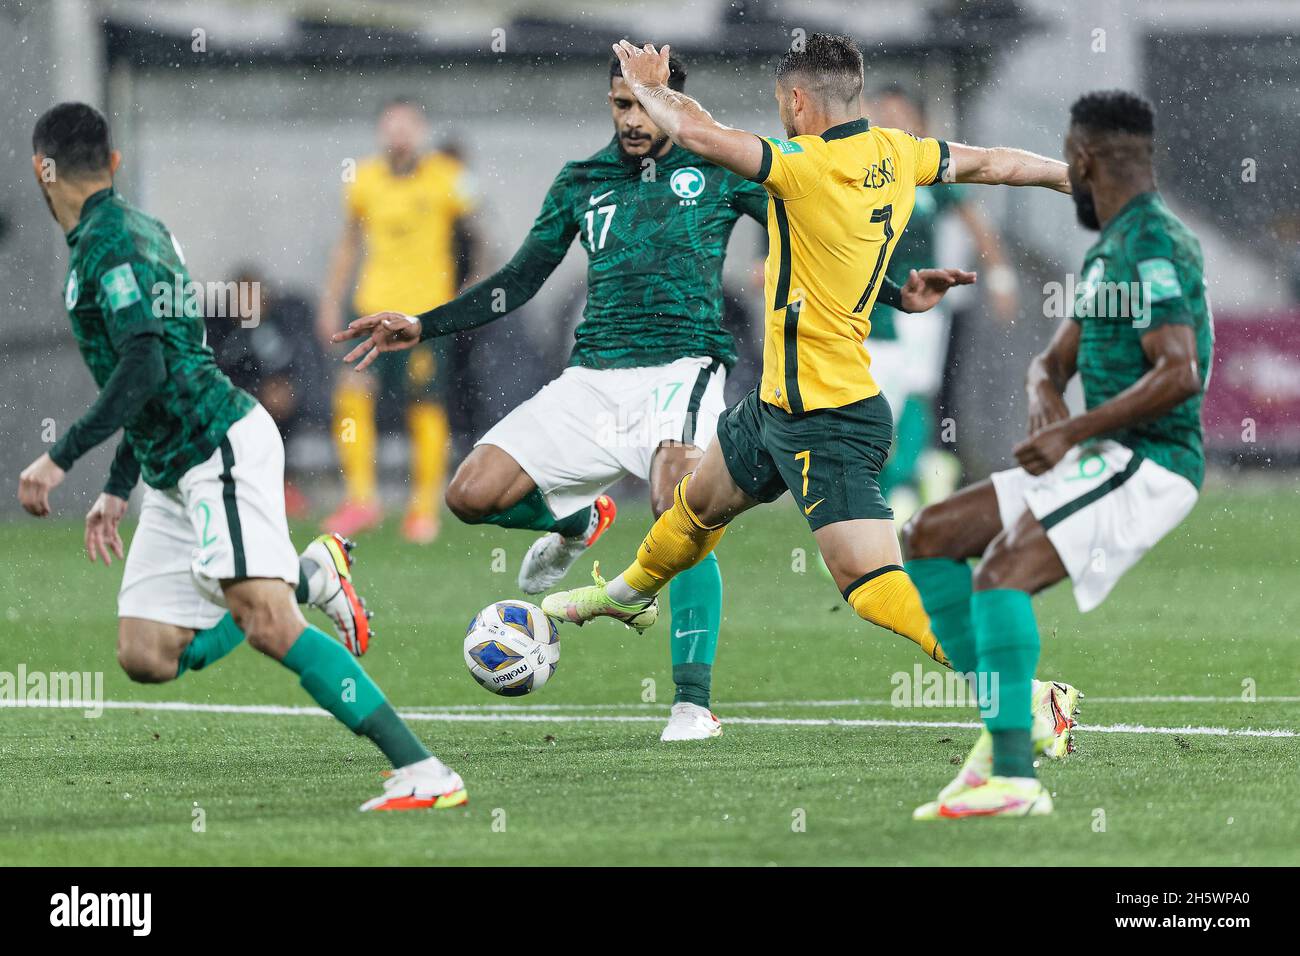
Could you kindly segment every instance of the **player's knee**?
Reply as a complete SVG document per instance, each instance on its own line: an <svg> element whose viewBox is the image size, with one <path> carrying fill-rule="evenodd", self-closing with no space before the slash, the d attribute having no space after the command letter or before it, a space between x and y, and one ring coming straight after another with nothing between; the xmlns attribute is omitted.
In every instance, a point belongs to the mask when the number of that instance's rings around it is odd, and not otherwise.
<svg viewBox="0 0 1300 956"><path fill-rule="evenodd" d="M922 558L943 557L945 544L943 530L944 522L938 508L932 505L921 509L906 522L900 534L900 539L903 556L908 560Z"/></svg>
<svg viewBox="0 0 1300 956"><path fill-rule="evenodd" d="M480 523L495 511L494 497L482 481L476 481L474 476L463 476L459 471L448 486L445 495L445 499L448 509L462 522L472 524Z"/></svg>
<svg viewBox="0 0 1300 956"><path fill-rule="evenodd" d="M161 683L176 679L178 668L177 661L164 654L156 642L144 635L120 626L117 645L117 661L124 672L133 682L146 683Z"/></svg>
<svg viewBox="0 0 1300 956"><path fill-rule="evenodd" d="M445 499L448 508L462 522L473 524L482 522L491 515L501 512L508 507L501 498L509 492L503 485L499 474L481 460L472 454L456 471L446 490Z"/></svg>
<svg viewBox="0 0 1300 956"><path fill-rule="evenodd" d="M651 503L653 518L657 519L673 507L675 499L675 486L671 486L666 489L651 489Z"/></svg>
<svg viewBox="0 0 1300 956"><path fill-rule="evenodd" d="M972 587L977 591L1001 589L1019 589L1019 583L1016 579L1016 563L1013 558L1013 551L999 538L988 549L972 573Z"/></svg>
<svg viewBox="0 0 1300 956"><path fill-rule="evenodd" d="M232 615L236 624L244 633L249 646L260 652L281 659L303 631L304 623L300 613L290 600L275 600L262 594L251 600L230 602Z"/></svg>

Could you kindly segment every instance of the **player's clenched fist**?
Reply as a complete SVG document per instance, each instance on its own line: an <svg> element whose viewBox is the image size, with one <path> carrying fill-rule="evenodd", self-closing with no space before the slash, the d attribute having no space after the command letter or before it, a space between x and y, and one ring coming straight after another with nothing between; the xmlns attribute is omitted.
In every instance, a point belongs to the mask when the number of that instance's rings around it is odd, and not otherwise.
<svg viewBox="0 0 1300 956"><path fill-rule="evenodd" d="M364 341L344 356L343 362L356 362L355 371L362 371L374 362L380 353L409 349L419 343L422 330L421 321L416 317L394 312L379 312L353 320L347 328L334 334L330 340L336 343L365 337Z"/></svg>
<svg viewBox="0 0 1300 956"><path fill-rule="evenodd" d="M85 538L85 549L90 562L94 564L101 556L106 566L111 565L111 554L123 560L126 553L119 532L119 525L128 508L128 501L106 492L99 495L86 517Z"/></svg>
<svg viewBox="0 0 1300 956"><path fill-rule="evenodd" d="M50 512L48 497L50 491L62 483L65 476L64 470L54 463L48 454L44 454L25 469L20 475L19 498L23 508L31 514L40 517L47 516Z"/></svg>

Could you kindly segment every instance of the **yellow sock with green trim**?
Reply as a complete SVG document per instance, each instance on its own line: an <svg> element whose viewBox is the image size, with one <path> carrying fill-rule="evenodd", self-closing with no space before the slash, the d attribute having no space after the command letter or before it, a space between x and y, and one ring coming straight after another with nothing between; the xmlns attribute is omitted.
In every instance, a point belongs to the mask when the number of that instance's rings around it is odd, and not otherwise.
<svg viewBox="0 0 1300 956"><path fill-rule="evenodd" d="M930 620L924 608L919 592L904 569L897 565L886 565L861 577L842 591L845 599L863 619L895 632L917 644L927 656L946 666L951 666L931 628Z"/></svg>
<svg viewBox="0 0 1300 956"><path fill-rule="evenodd" d="M685 489L691 476L687 474L675 489L673 507L660 516L643 540L635 560L620 576L627 587L648 598L658 592L676 575L695 566L712 552L725 532L726 525L710 528L701 522L685 501Z"/></svg>

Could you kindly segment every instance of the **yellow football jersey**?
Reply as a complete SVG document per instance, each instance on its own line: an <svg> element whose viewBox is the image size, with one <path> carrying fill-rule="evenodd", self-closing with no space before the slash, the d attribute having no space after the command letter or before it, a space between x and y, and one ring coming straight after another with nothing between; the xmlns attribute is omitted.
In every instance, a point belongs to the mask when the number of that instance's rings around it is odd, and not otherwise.
<svg viewBox="0 0 1300 956"><path fill-rule="evenodd" d="M756 178L771 194L768 215L769 251L765 267L766 332L760 398L796 415L821 408L840 407L876 395L880 391L870 373L870 356L865 343L870 331L869 316L891 256L914 208L915 187L939 182L948 164L948 145L941 140L917 138L901 130L871 127L865 118L831 128L821 135L802 135L791 140L763 139L763 163Z"/></svg>
<svg viewBox="0 0 1300 956"><path fill-rule="evenodd" d="M346 212L361 223L365 248L353 302L358 315L391 309L414 314L444 303L456 294L453 226L456 219L472 211L473 203L462 163L444 153L431 153L422 157L414 170L404 176L393 173L384 157L371 158L358 165L355 181L345 191Z"/></svg>

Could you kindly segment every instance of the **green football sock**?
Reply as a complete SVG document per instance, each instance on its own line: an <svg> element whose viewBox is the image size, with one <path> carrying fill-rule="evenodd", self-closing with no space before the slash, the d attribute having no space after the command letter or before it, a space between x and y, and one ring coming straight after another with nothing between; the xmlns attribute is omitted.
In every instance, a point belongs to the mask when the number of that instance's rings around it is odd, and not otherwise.
<svg viewBox="0 0 1300 956"><path fill-rule="evenodd" d="M978 652L978 675L981 692L981 715L994 740L994 776L1034 777L1031 736L1032 718L1031 703L1032 683L1040 652L1040 639L1030 595L1018 590L995 589L973 592L971 607Z"/></svg>
<svg viewBox="0 0 1300 956"><path fill-rule="evenodd" d="M954 670L962 674L974 674L977 664L976 637L971 618L972 572L968 562L942 558L922 558L908 561L903 566L920 592L926 611L930 616L932 628Z"/></svg>
<svg viewBox="0 0 1300 956"><path fill-rule="evenodd" d="M301 685L316 702L351 730L372 740L392 763L394 767L404 766L428 757L429 753L388 704L379 688L344 647L318 629L309 624L291 647L281 663L299 675Z"/></svg>
<svg viewBox="0 0 1300 956"><path fill-rule="evenodd" d="M905 400L897 422L895 440L892 452L879 478L879 482L882 492L886 497L896 486L916 483L920 456L928 446L933 429L933 413L931 404L927 398L910 394Z"/></svg>
<svg viewBox="0 0 1300 956"><path fill-rule="evenodd" d="M217 624L209 628L196 632L190 643L181 653L178 664L177 677L181 676L188 670L200 670L229 653L244 640L244 635L228 612Z"/></svg>
<svg viewBox="0 0 1300 956"><path fill-rule="evenodd" d="M590 523L591 506L587 506L562 519L555 518L546 503L540 489L535 488L518 502L504 511L488 515L481 519L481 523L491 524L503 527L543 531L555 531L566 537L576 537L585 533Z"/></svg>
<svg viewBox="0 0 1300 956"><path fill-rule="evenodd" d="M676 686L674 703L687 702L703 707L710 706L711 672L716 653L722 605L722 580L716 556L711 552L703 561L672 579L669 592L671 608L671 630L670 641L673 679Z"/></svg>

